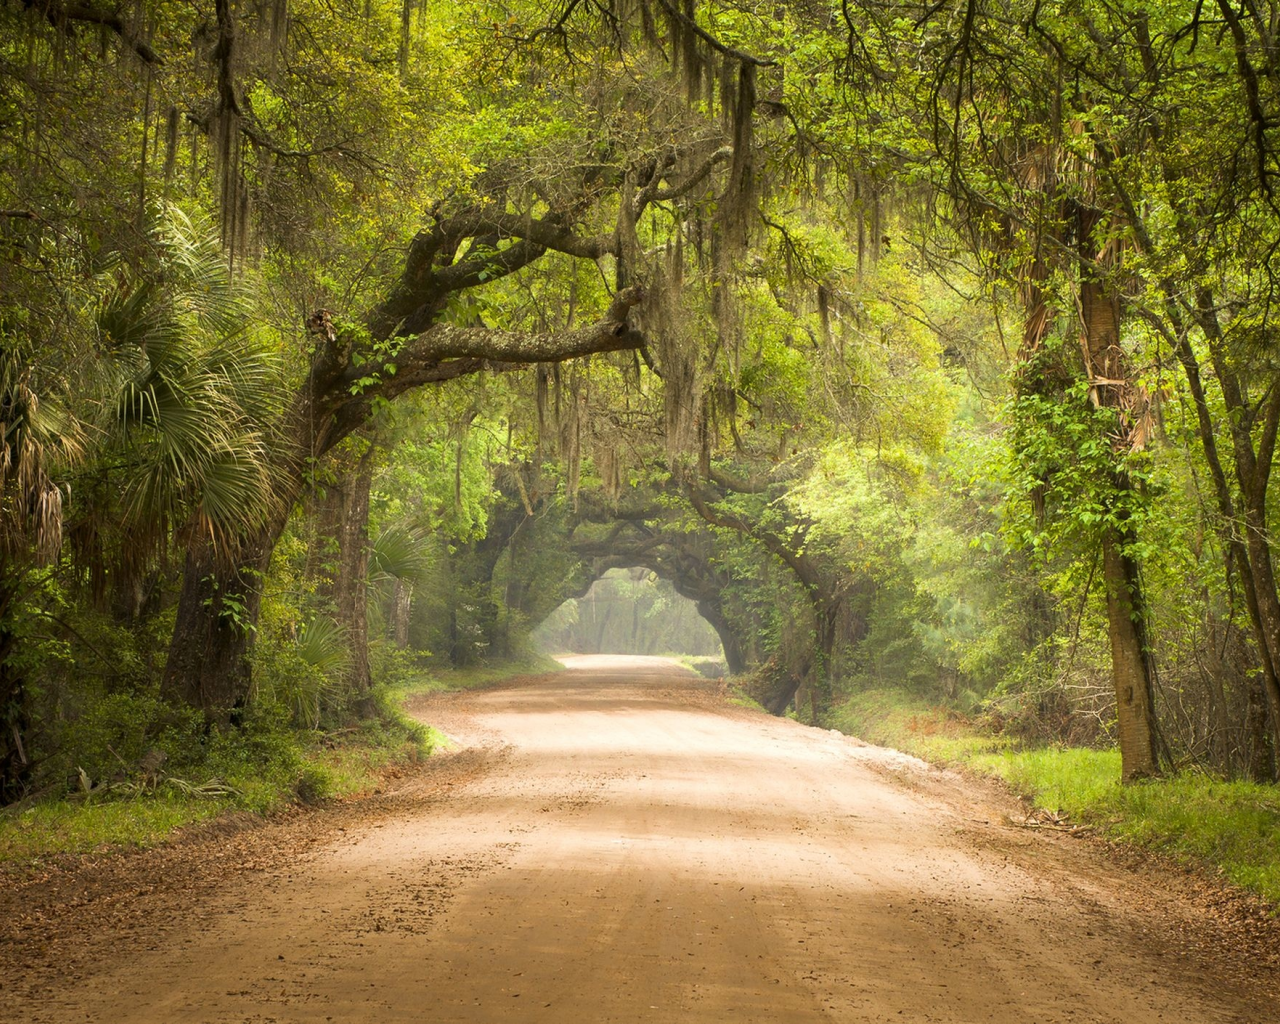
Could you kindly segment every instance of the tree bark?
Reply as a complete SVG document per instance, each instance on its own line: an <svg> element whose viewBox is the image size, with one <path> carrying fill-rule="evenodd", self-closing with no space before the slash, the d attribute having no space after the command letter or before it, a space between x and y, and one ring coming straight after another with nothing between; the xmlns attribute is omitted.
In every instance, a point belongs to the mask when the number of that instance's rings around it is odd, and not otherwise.
<svg viewBox="0 0 1280 1024"><path fill-rule="evenodd" d="M369 447L359 459L355 467L342 475L330 488L334 520L331 527L336 541L336 559L332 573L320 593L332 602L335 619L344 632L350 655L350 664L344 686L347 692L356 701L358 710L366 699L371 683L368 644L368 621L367 617L369 544L368 531L369 502L373 471L373 448Z"/></svg>
<svg viewBox="0 0 1280 1024"><path fill-rule="evenodd" d="M248 698L251 685L250 653L262 598L263 578L283 524L269 523L242 540L235 562L217 549L207 535L196 532L189 541L169 655L162 683L162 693L203 711L210 724L226 725Z"/></svg>
<svg viewBox="0 0 1280 1024"><path fill-rule="evenodd" d="M1129 782L1158 774L1154 724L1154 706L1143 625L1144 619L1136 567L1122 550L1120 533L1109 528L1102 539L1104 580L1106 587L1108 627L1117 711L1119 742L1122 760L1122 781Z"/></svg>
<svg viewBox="0 0 1280 1024"><path fill-rule="evenodd" d="M391 638L398 649L405 650L409 644L409 630L412 602L412 585L406 581L398 578L394 581L393 588L389 629Z"/></svg>
<svg viewBox="0 0 1280 1024"><path fill-rule="evenodd" d="M696 601L697 612L712 626L719 638L729 674L736 675L746 672L748 665L743 644L724 614L719 599L715 598Z"/></svg>
<svg viewBox="0 0 1280 1024"><path fill-rule="evenodd" d="M1157 775L1156 726L1150 659L1146 644L1146 611L1137 567L1125 549L1132 538L1123 510L1111 509L1122 525L1107 527L1101 539L1104 576L1107 594L1107 615L1122 762L1122 780L1129 781ZM1120 343L1121 297L1101 279L1087 279L1081 285L1082 349L1092 402L1099 407L1116 411L1119 446L1126 450L1143 444L1143 399L1129 382L1125 357ZM1119 470L1111 482L1115 502L1131 488L1127 474Z"/></svg>

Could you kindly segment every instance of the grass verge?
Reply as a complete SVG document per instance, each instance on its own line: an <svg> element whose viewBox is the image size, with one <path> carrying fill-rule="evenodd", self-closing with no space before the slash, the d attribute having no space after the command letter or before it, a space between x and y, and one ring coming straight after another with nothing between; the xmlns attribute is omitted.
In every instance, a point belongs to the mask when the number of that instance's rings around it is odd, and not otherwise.
<svg viewBox="0 0 1280 1024"><path fill-rule="evenodd" d="M1070 815L1073 820L1090 825L1109 839L1165 853L1182 862L1211 867L1229 881L1280 906L1280 794L1274 787L1213 778L1198 772L1121 786L1119 751L1052 747L1022 749L1008 737L987 734L968 719L894 691L872 691L855 695L833 710L830 725L870 742L893 747L935 763L956 765L1001 778L1040 806Z"/></svg>
<svg viewBox="0 0 1280 1024"><path fill-rule="evenodd" d="M395 685L394 692L403 698L421 694L479 689L495 685L517 676L546 674L565 670L564 666L550 656L538 653L520 658L462 669L447 668L427 670L409 674Z"/></svg>

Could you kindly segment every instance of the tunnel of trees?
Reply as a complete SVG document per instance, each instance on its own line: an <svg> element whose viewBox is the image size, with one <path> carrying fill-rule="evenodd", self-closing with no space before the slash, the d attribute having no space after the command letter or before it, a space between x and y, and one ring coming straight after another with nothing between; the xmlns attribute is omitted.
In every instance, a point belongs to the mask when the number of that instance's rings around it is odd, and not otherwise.
<svg viewBox="0 0 1280 1024"><path fill-rule="evenodd" d="M663 581L715 629L728 668L767 709L818 721L850 692L889 686L999 717L1030 735L1120 746L1126 780L1196 763L1226 775L1274 782L1280 725L1280 599L1273 564L1271 467L1280 423L1280 347L1276 343L1280 71L1270 9L1224 1L1180 7L1000 0L755 3L748 0L401 0L3 1L0 25L0 798L9 803L135 765L156 748L177 761L254 730L326 730L379 716L384 689L420 665L471 666L527 654L533 629L615 569Z"/></svg>
<svg viewBox="0 0 1280 1024"><path fill-rule="evenodd" d="M644 655L681 655L691 657L708 674L723 675L728 667L723 664L722 644L712 626L699 614L695 602L681 595L672 584L645 567L626 569L615 567L602 574L580 597L570 597L533 631L532 641L547 652Z"/></svg>

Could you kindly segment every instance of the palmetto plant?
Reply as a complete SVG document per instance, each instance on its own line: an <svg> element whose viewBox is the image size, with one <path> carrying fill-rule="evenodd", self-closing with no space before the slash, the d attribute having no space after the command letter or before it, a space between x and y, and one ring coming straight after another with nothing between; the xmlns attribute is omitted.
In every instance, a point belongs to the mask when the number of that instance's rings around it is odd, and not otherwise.
<svg viewBox="0 0 1280 1024"><path fill-rule="evenodd" d="M394 524L384 528L372 544L369 561L369 578L371 583L377 584L389 580L398 580L411 585L423 582L431 570L432 561L425 545L422 531L403 524Z"/></svg>
<svg viewBox="0 0 1280 1024"><path fill-rule="evenodd" d="M168 544L176 528L204 530L219 542L266 516L272 508L271 461L265 426L276 414L281 390L278 360L253 327L251 291L243 279L233 275L210 226L171 209L160 211L141 257L115 259L98 276L92 311L102 382L97 400L88 411L102 454L91 471L114 479L108 507L91 508L87 526L95 531L105 519L119 528L119 572L144 563Z"/></svg>
<svg viewBox="0 0 1280 1024"><path fill-rule="evenodd" d="M432 560L422 531L406 524L392 524L384 529L372 543L368 571L370 584L380 594L378 606L387 608L387 622L391 639L400 647L407 647L408 639L410 604L415 587L426 584L432 569Z"/></svg>
<svg viewBox="0 0 1280 1024"><path fill-rule="evenodd" d="M324 709L339 700L343 689L342 685L351 664L351 655L344 631L331 616L316 615L301 625L294 640L271 650L255 675L257 693L265 692L277 703L288 709L296 726L313 729L319 727Z"/></svg>

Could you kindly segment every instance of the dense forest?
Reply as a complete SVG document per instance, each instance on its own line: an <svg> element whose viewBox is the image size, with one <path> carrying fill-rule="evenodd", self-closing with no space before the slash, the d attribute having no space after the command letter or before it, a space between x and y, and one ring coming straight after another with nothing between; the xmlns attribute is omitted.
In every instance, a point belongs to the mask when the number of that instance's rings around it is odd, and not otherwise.
<svg viewBox="0 0 1280 1024"><path fill-rule="evenodd" d="M687 597L718 636L727 667L768 710L820 723L850 693L891 686L975 714L1026 740L1120 746L1126 781L1197 765L1221 776L1274 782L1280 730L1280 599L1271 546L1280 499L1268 488L1280 421L1280 348L1274 340L1280 285L1280 46L1268 4L1010 0L477 0L210 0L5 0L0 9L0 795L7 804L169 765L187 779L225 772L227 758L385 717L388 688L423 665L469 666L522 656L549 615L616 569L653 603Z"/></svg>

